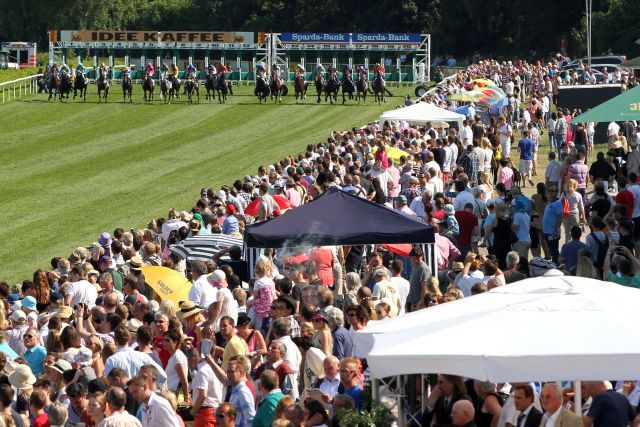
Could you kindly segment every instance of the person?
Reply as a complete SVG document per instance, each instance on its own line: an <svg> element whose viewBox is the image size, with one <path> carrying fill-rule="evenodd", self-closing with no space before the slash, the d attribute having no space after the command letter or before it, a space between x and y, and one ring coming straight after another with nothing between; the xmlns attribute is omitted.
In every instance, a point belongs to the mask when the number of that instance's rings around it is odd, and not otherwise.
<svg viewBox="0 0 640 427"><path fill-rule="evenodd" d="M362 408L363 398L363 390L360 384L358 384L359 362L358 358L346 358L341 361L339 371L341 384L345 388L343 394L350 397L354 400L355 405L358 411Z"/></svg>
<svg viewBox="0 0 640 427"><path fill-rule="evenodd" d="M500 125L498 130L499 132L499 140L501 148L502 155L504 159L510 157L512 131L511 125L507 124L506 118L501 116L500 121Z"/></svg>
<svg viewBox="0 0 640 427"><path fill-rule="evenodd" d="M232 357L241 355L245 356L249 354L249 350L245 341L237 335L234 328L235 324L234 320L227 316L223 316L220 322L220 334L226 344L224 348L216 346L216 354L222 357L222 370L226 371Z"/></svg>
<svg viewBox="0 0 640 427"><path fill-rule="evenodd" d="M40 390L34 390L29 399L30 412L33 418L33 422L31 424L32 427L50 427L50 424L47 413L45 412L46 400L47 402L46 396L44 392Z"/></svg>
<svg viewBox="0 0 640 427"><path fill-rule="evenodd" d="M189 393L188 374L188 361L185 355L180 348L181 340L181 333L175 329L171 329L164 333L164 348L169 352L171 356L166 367L167 381L167 388L177 396L180 385L184 396L184 400L187 404L191 402L191 397Z"/></svg>
<svg viewBox="0 0 640 427"><path fill-rule="evenodd" d="M257 405L257 411L251 425L254 427L270 427L273 421L277 404L284 396L279 387L279 381L278 374L271 370L265 370L260 376L260 390L262 397Z"/></svg>
<svg viewBox="0 0 640 427"><path fill-rule="evenodd" d="M315 427L325 427L330 424L329 417L325 408L322 403L316 400L311 399L304 402L304 426Z"/></svg>
<svg viewBox="0 0 640 427"><path fill-rule="evenodd" d="M595 426L596 427L625 427L630 424L636 417L636 411L631 405L628 399L622 394L610 389L604 381L589 381L584 384L586 393L593 399L586 415L583 415L582 420L585 427Z"/></svg>
<svg viewBox="0 0 640 427"><path fill-rule="evenodd" d="M614 241L610 245L607 249L607 253L604 260L603 273L603 279L610 282L617 283L621 285L636 288L640 288L640 261L636 258L628 247L622 246L616 246ZM614 254L617 254L617 265L618 274L614 274L611 270L611 265Z"/></svg>
<svg viewBox="0 0 640 427"><path fill-rule="evenodd" d="M293 391L294 385L292 381L293 375L293 371L284 361L284 357L286 353L286 347L282 342L274 341L269 345L269 349L263 364L255 370L254 377L259 378L261 374L267 370L274 371L278 376L280 389L284 395L291 395Z"/></svg>
<svg viewBox="0 0 640 427"><path fill-rule="evenodd" d="M571 241L566 243L563 245L558 258L559 263L564 264L566 271L573 272L577 268L578 260L578 252L585 249L588 250L589 248L585 243L581 242L582 231L580 227L576 226L572 226L570 233Z"/></svg>
<svg viewBox="0 0 640 427"><path fill-rule="evenodd" d="M519 384L514 386L513 398L516 410L519 411L515 427L539 427L542 419L542 412L537 409L534 405L534 391L531 385L527 384Z"/></svg>
<svg viewBox="0 0 640 427"><path fill-rule="evenodd" d="M102 392L94 392L89 397L87 407L92 421L95 425L99 424L105 419L106 415L107 398L106 393Z"/></svg>
<svg viewBox="0 0 640 427"><path fill-rule="evenodd" d="M563 204L568 204L568 212L566 215L563 207L563 223L565 231L565 241L568 240L568 236L570 236L572 227L585 224L586 222L586 216L582 196L578 191L578 182L574 179L569 179L566 184L565 191L560 199Z"/></svg>
<svg viewBox="0 0 640 427"><path fill-rule="evenodd" d="M178 418L171 405L166 399L153 392L148 381L144 378L140 376L136 376L130 381L129 386L131 392L134 398L142 405L141 410L142 416L141 423L143 427L181 427Z"/></svg>
<svg viewBox="0 0 640 427"><path fill-rule="evenodd" d="M545 412L544 417L540 425L542 427L584 427L580 416L563 407L563 390L561 386L555 383L547 383L542 388L540 396L540 400Z"/></svg>
<svg viewBox="0 0 640 427"><path fill-rule="evenodd" d="M192 375L192 391L193 397L191 413L194 417L194 427L213 427L216 425L215 414L216 409L224 400L223 385L214 371L205 358L201 358L200 351L196 348L191 348L187 352Z"/></svg>
<svg viewBox="0 0 640 427"><path fill-rule="evenodd" d="M111 370L117 368L124 370L128 377L132 378L139 374L140 369L145 365L152 365L158 370L160 383L166 382L167 376L163 368L157 363L153 359L149 354L138 352L128 346L131 339L130 333L126 326L121 324L114 331L114 340L117 346L117 351L112 355L107 358L105 365L104 375L108 376Z"/></svg>
<svg viewBox="0 0 640 427"><path fill-rule="evenodd" d="M412 268L411 275L409 280L410 284L410 289L407 298L407 311L413 311L418 309L418 305L425 295L427 287L427 280L431 275L431 271L424 260L424 255L422 249L416 245L410 252L409 255L412 261Z"/></svg>
<svg viewBox="0 0 640 427"><path fill-rule="evenodd" d="M88 402L89 404L87 387L80 383L73 383L68 386L66 390L67 396L69 400L69 423L76 424L82 423L89 424L93 422L89 411Z"/></svg>
<svg viewBox="0 0 640 427"><path fill-rule="evenodd" d="M467 400L459 400L453 404L451 411L451 422L453 426L460 427L476 427L474 420L475 414L475 410L472 403Z"/></svg>
<svg viewBox="0 0 640 427"><path fill-rule="evenodd" d="M216 415L217 427L235 427L236 423L237 411L235 405L228 403L223 403L216 409Z"/></svg>
<svg viewBox="0 0 640 427"><path fill-rule="evenodd" d="M497 393L495 384L488 381L475 381L474 383L474 390L477 394L478 398L474 419L478 427L490 427L497 426L502 408L502 397Z"/></svg>
<svg viewBox="0 0 640 427"><path fill-rule="evenodd" d="M531 218L527 211L527 206L519 199L515 199L515 212L511 228L515 233L518 239L512 246L513 250L517 252L521 258L528 259L528 255L532 240L530 232Z"/></svg>
<svg viewBox="0 0 640 427"><path fill-rule="evenodd" d="M29 328L23 336L24 344L26 350L22 357L29 365L33 374L37 377L43 373L43 364L47 351L40 343L40 334L36 328Z"/></svg>
<svg viewBox="0 0 640 427"><path fill-rule="evenodd" d="M525 130L523 133L523 139L518 143L517 151L520 156L520 162L519 171L522 177L522 187L526 187L525 178L527 178L530 185L533 186L534 184L532 180L533 166L533 162L536 149L536 144L529 137L529 131Z"/></svg>
<svg viewBox="0 0 640 427"><path fill-rule="evenodd" d="M235 425L238 427L250 427L256 413L253 395L246 384L245 377L248 364L246 358L240 356L227 364L226 373L228 383L231 388L229 402L236 408L237 414Z"/></svg>
<svg viewBox="0 0 640 427"><path fill-rule="evenodd" d="M545 207L542 219L542 234L547 243L552 261L557 264L559 255L559 244L561 232L562 216L562 205L558 197L558 190L556 186L552 184L547 190L548 203Z"/></svg>
<svg viewBox="0 0 640 427"><path fill-rule="evenodd" d="M128 413L125 408L127 401L127 394L121 387L111 387L107 394L108 404L110 412L110 415L100 422L97 427L141 427L142 425L136 417Z"/></svg>

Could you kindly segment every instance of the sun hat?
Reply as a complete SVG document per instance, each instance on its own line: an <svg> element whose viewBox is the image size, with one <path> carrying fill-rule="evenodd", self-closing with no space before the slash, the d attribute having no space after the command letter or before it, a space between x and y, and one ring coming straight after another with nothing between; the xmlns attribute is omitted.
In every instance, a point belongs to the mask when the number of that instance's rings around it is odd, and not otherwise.
<svg viewBox="0 0 640 427"><path fill-rule="evenodd" d="M36 299L32 296L26 296L22 301L22 307L34 311L36 310L36 303L37 305Z"/></svg>
<svg viewBox="0 0 640 427"><path fill-rule="evenodd" d="M462 271L464 268L464 264L461 262L454 262L451 269L452 271L457 272Z"/></svg>
<svg viewBox="0 0 640 427"><path fill-rule="evenodd" d="M56 316L62 318L62 319L71 318L73 315L73 311L71 307L67 306L62 306L58 308L56 315Z"/></svg>
<svg viewBox="0 0 640 427"><path fill-rule="evenodd" d="M71 363L66 360L62 359L58 359L55 363L55 364L48 366L51 369L53 369L62 374L66 371L73 369Z"/></svg>
<svg viewBox="0 0 640 427"><path fill-rule="evenodd" d="M26 316L24 312L22 310L18 309L13 311L9 318L11 320L18 323L22 323L26 321Z"/></svg>
<svg viewBox="0 0 640 427"><path fill-rule="evenodd" d="M192 301L184 301L180 306L180 310L176 314L177 318L181 320L188 317L192 316L204 310Z"/></svg>
<svg viewBox="0 0 640 427"><path fill-rule="evenodd" d="M452 215L455 213L455 209L453 205L452 204L448 204L444 206L444 210L447 215Z"/></svg>
<svg viewBox="0 0 640 427"><path fill-rule="evenodd" d="M296 312L296 303L294 299L292 297L288 296L282 296L277 298L274 302L281 302L285 303L293 314L297 313Z"/></svg>
<svg viewBox="0 0 640 427"><path fill-rule="evenodd" d="M36 382L36 378L28 365L21 365L16 366L15 369L8 377L10 384L18 390L30 388Z"/></svg>
<svg viewBox="0 0 640 427"><path fill-rule="evenodd" d="M157 301L153 300L149 300L148 302L149 308L151 313L155 313L159 311L159 304Z"/></svg>
<svg viewBox="0 0 640 427"><path fill-rule="evenodd" d="M136 334L138 330L143 324L140 320L133 318L127 322L127 329L131 332Z"/></svg>
<svg viewBox="0 0 640 427"><path fill-rule="evenodd" d="M208 275L208 280L212 283L217 284L225 280L226 279L226 275L223 270L218 269Z"/></svg>
<svg viewBox="0 0 640 427"><path fill-rule="evenodd" d="M74 363L84 367L92 365L93 360L93 356L92 351L85 347L82 347L78 349L78 352L74 356Z"/></svg>
<svg viewBox="0 0 640 427"><path fill-rule="evenodd" d="M316 311L313 315L312 320L318 320L328 324L328 320L324 314L320 311Z"/></svg>
<svg viewBox="0 0 640 427"><path fill-rule="evenodd" d="M99 245L103 247L107 247L111 245L113 241L109 233L107 232L103 232L98 240Z"/></svg>
<svg viewBox="0 0 640 427"><path fill-rule="evenodd" d="M131 270L140 270L143 265L143 261L141 256L137 255L135 255L129 260Z"/></svg>
<svg viewBox="0 0 640 427"><path fill-rule="evenodd" d="M22 300L17 300L11 305L11 309L12 311L21 310L22 308Z"/></svg>

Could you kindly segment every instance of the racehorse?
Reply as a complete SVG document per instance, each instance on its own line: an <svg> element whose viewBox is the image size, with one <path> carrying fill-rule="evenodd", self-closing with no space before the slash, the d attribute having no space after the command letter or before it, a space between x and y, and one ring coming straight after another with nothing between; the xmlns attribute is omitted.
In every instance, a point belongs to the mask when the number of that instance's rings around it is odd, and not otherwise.
<svg viewBox="0 0 640 427"><path fill-rule="evenodd" d="M297 76L296 77L294 83L295 95L296 101L297 101L299 97L301 99L299 100L306 99L307 85L306 81L303 75L301 74Z"/></svg>
<svg viewBox="0 0 640 427"><path fill-rule="evenodd" d="M215 84L216 89L218 96L219 103L226 103L227 95L229 91L229 81L225 73L219 74Z"/></svg>
<svg viewBox="0 0 640 427"><path fill-rule="evenodd" d="M172 84L171 77L167 78L166 74L163 74L161 78L160 84L161 96L165 103L170 103L173 97L173 88Z"/></svg>
<svg viewBox="0 0 640 427"><path fill-rule="evenodd" d="M142 84L144 95L144 101L153 101L154 97L155 82L148 72L147 72L144 79L143 78Z"/></svg>
<svg viewBox="0 0 640 427"><path fill-rule="evenodd" d="M367 93L369 90L369 85L364 73L359 73L359 76L356 85L357 92L356 93L356 99L359 104L360 100L361 96L363 100L363 104L366 104L366 99Z"/></svg>
<svg viewBox="0 0 640 427"><path fill-rule="evenodd" d="M321 96L324 90L326 82L324 76L320 73L316 73L315 84L316 89L317 93L317 103L321 103Z"/></svg>
<svg viewBox="0 0 640 427"><path fill-rule="evenodd" d="M256 77L256 84L255 95L259 98L260 104L264 100L266 103L266 99L270 92L269 86L266 80L261 74Z"/></svg>
<svg viewBox="0 0 640 427"><path fill-rule="evenodd" d="M330 75L327 80L326 84L324 88L325 96L325 103L329 99L332 105L334 100L337 101L337 97L340 85L340 84L336 75Z"/></svg>
<svg viewBox="0 0 640 427"><path fill-rule="evenodd" d="M75 100L78 91L80 91L80 96L86 103L86 95L88 84L88 79L83 73L79 72L76 75L74 82L74 98Z"/></svg>
<svg viewBox="0 0 640 427"><path fill-rule="evenodd" d="M70 92L72 88L72 84L70 76L66 73L63 72L61 76L60 77L60 83L59 88L60 98L61 102L65 94L67 100L69 97Z"/></svg>
<svg viewBox="0 0 640 427"><path fill-rule="evenodd" d="M274 76L270 82L270 86L271 100L273 100L275 95L275 103L282 103L282 98L284 87L282 79L278 76Z"/></svg>
<svg viewBox="0 0 640 427"><path fill-rule="evenodd" d="M131 77L127 75L123 77L121 85L122 85L123 95L123 102L126 102L127 96L128 94L129 101L132 102L132 81Z"/></svg>
<svg viewBox="0 0 640 427"><path fill-rule="evenodd" d="M194 90L197 96L197 100L199 103L199 84L197 78L196 79L194 75L189 75L185 83L185 88L187 92L188 98L189 103L193 103L192 97Z"/></svg>
<svg viewBox="0 0 640 427"><path fill-rule="evenodd" d="M50 101L55 91L54 101L59 94L60 84L60 78L57 72L57 67L54 66L51 71L51 75L47 84L47 88L49 93L48 101L49 99Z"/></svg>
<svg viewBox="0 0 640 427"><path fill-rule="evenodd" d="M107 102L108 93L110 85L109 80L108 80L105 72L101 70L97 81L96 81L98 89L99 102L101 102L102 98L104 98L105 102ZM102 94L102 92L104 92L104 97Z"/></svg>
<svg viewBox="0 0 640 427"><path fill-rule="evenodd" d="M376 76L373 82L373 88L375 99L381 106L381 102L386 103L386 83L383 77L380 72L376 72Z"/></svg>
<svg viewBox="0 0 640 427"><path fill-rule="evenodd" d="M180 98L180 92L181 82L177 75L175 74L169 74L169 80L171 81L172 87L174 91L174 95L176 98Z"/></svg>
<svg viewBox="0 0 640 427"><path fill-rule="evenodd" d="M215 74L210 71L206 74L205 78L206 100L215 100L215 92L216 74Z"/></svg>
<svg viewBox="0 0 640 427"><path fill-rule="evenodd" d="M352 78L350 77L344 76L342 80L342 94L343 100L342 104L346 103L345 93L349 93L349 98L351 101L354 97L355 87L355 85Z"/></svg>

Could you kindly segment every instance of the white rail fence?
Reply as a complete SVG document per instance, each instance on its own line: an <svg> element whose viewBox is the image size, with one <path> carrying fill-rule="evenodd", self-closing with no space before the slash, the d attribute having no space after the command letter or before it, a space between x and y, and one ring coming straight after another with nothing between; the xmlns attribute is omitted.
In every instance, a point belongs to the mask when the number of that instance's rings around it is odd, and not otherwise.
<svg viewBox="0 0 640 427"><path fill-rule="evenodd" d="M37 82L37 78L43 76L43 74L37 74L35 75L21 78L11 81L0 83L1 101L3 103L9 102L25 96L37 93L38 89Z"/></svg>

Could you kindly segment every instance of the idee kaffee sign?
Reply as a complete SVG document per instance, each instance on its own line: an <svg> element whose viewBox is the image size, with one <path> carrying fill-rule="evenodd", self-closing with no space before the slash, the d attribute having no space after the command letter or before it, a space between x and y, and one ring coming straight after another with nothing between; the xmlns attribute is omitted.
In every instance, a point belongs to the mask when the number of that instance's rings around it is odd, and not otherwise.
<svg viewBox="0 0 640 427"><path fill-rule="evenodd" d="M125 42L148 43L211 43L254 43L254 32L227 32L205 31L134 31L102 30L61 30L60 41L65 42L96 43L116 43Z"/></svg>

